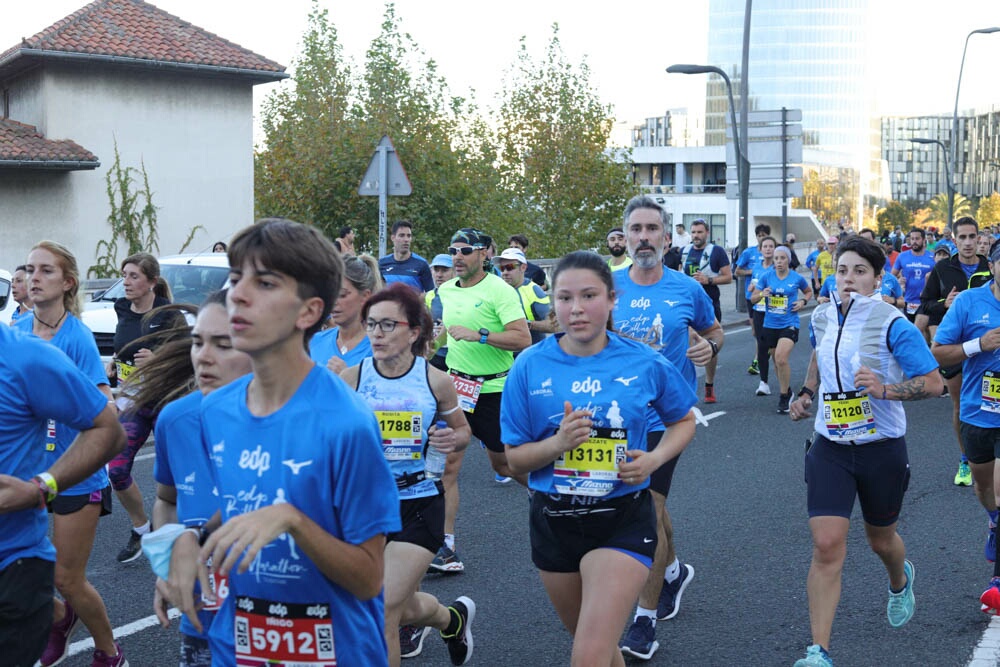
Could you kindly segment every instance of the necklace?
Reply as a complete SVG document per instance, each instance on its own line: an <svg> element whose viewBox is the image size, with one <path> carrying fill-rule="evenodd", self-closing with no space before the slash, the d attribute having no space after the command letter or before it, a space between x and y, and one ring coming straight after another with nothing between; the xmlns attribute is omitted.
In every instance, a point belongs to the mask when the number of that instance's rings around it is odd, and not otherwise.
<svg viewBox="0 0 1000 667"><path fill-rule="evenodd" d="M63 313L58 320L54 324L50 324L44 321L35 313L34 318L37 321L41 324L53 330L57 329L69 311L65 309Z"/></svg>

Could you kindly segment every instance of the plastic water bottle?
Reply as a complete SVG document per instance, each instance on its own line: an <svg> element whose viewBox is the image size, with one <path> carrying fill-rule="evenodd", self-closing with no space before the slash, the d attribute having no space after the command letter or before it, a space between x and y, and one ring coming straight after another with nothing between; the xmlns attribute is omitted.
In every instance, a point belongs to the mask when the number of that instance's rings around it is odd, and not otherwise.
<svg viewBox="0 0 1000 667"><path fill-rule="evenodd" d="M427 449L425 463L425 474L427 478L433 481L439 481L444 473L447 456L439 451L435 447L429 445ZM436 429L443 429L447 427L447 422L440 420L436 422Z"/></svg>

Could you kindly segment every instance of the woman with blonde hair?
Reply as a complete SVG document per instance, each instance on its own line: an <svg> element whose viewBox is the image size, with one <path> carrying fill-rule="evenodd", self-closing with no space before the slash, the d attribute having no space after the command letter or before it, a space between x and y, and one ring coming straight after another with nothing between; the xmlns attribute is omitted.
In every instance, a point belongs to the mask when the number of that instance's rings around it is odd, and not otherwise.
<svg viewBox="0 0 1000 667"><path fill-rule="evenodd" d="M317 363L338 374L348 367L357 365L372 354L371 345L362 322L362 308L369 297L374 293L381 290L384 285L375 259L368 254L344 258L345 271L339 295L333 307L330 318L334 326L316 333L309 342L310 357Z"/></svg>
<svg viewBox="0 0 1000 667"><path fill-rule="evenodd" d="M55 584L64 601L56 600L48 643L40 659L42 667L56 664L66 657L71 636L81 621L89 629L95 644L93 665L127 665L122 651L115 641L106 608L100 595L86 578L86 566L94 543L98 519L111 512L111 489L107 471L103 467L83 482L61 493L48 505L53 517L52 540L56 549ZM17 320L14 326L47 341L64 352L77 366L112 401L112 395L92 332L78 319L80 312L79 292L80 280L76 259L67 248L53 241L41 241L31 249L25 267L28 291L34 302L34 310ZM78 432L68 426L49 421L45 452L53 462L69 447Z"/></svg>

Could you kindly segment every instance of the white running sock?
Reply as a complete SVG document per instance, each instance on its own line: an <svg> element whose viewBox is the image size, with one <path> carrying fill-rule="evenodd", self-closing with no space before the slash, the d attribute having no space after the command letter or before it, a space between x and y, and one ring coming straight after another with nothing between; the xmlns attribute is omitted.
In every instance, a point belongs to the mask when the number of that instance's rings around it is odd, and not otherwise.
<svg viewBox="0 0 1000 667"><path fill-rule="evenodd" d="M446 546L454 552L455 546L455 538L454 534L447 534L446 532L444 541Z"/></svg>
<svg viewBox="0 0 1000 667"><path fill-rule="evenodd" d="M150 521L147 520L142 526L137 527L133 527L133 531L140 535L149 534L151 526Z"/></svg>
<svg viewBox="0 0 1000 667"><path fill-rule="evenodd" d="M665 568L664 579L667 583L675 581L679 577L681 572L679 559L675 558L673 562Z"/></svg>

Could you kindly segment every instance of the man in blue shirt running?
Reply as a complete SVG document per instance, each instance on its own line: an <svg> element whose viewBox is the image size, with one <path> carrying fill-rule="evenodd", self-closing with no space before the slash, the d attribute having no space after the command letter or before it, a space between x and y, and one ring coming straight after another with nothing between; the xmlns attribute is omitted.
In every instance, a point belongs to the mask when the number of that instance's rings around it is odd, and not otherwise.
<svg viewBox="0 0 1000 667"><path fill-rule="evenodd" d="M434 288L434 282L427 260L411 252L412 236L412 223L408 220L400 220L393 223L390 238L393 244L393 252L379 259L379 266L380 272L386 284L393 282L403 282L411 287L421 295Z"/></svg>

